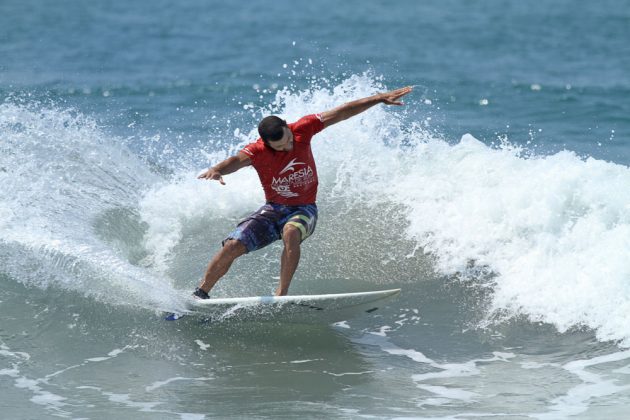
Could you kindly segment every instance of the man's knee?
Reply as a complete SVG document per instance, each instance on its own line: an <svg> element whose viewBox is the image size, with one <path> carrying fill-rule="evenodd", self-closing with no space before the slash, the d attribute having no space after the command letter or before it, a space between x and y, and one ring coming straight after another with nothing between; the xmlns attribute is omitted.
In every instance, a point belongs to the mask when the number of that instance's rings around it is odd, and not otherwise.
<svg viewBox="0 0 630 420"><path fill-rule="evenodd" d="M221 251L225 256L231 259L234 259L246 253L247 250L244 244L240 241L236 239L230 239L225 242Z"/></svg>
<svg viewBox="0 0 630 420"><path fill-rule="evenodd" d="M292 225L286 225L283 229L283 241L286 246L299 246L301 242L302 238L302 232L296 227Z"/></svg>

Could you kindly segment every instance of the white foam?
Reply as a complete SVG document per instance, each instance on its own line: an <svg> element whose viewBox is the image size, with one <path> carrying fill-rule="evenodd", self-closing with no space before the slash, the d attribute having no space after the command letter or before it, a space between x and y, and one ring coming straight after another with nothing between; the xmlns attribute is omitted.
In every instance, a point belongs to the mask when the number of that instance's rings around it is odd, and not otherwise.
<svg viewBox="0 0 630 420"><path fill-rule="evenodd" d="M324 371L323 373L333 376L337 377L350 376L358 376L368 374L373 374L374 372L375 371L370 371L352 372L348 372L336 373Z"/></svg>
<svg viewBox="0 0 630 420"><path fill-rule="evenodd" d="M211 345L204 342L198 339L194 342L202 349L200 350L204 350L204 351L211 347Z"/></svg>
<svg viewBox="0 0 630 420"><path fill-rule="evenodd" d="M105 361L111 359L108 357L93 357L95 358L90 358L86 359L87 361L92 362L100 362Z"/></svg>
<svg viewBox="0 0 630 420"><path fill-rule="evenodd" d="M115 357L119 355L125 351L126 349L133 348L133 346L126 346L125 348L121 349L115 349L109 352L108 355L110 357Z"/></svg>
<svg viewBox="0 0 630 420"><path fill-rule="evenodd" d="M480 395L473 392L467 391L460 389L456 389L443 386L433 385L419 384L418 387L419 388L432 393L443 397L439 399L452 404L452 400L458 400L468 402L473 401L474 397L478 397ZM435 403L431 404L435 406ZM421 405L427 405L426 403Z"/></svg>
<svg viewBox="0 0 630 420"><path fill-rule="evenodd" d="M190 413L177 413L180 417L183 420L202 420L206 418L206 416L202 414Z"/></svg>
<svg viewBox="0 0 630 420"><path fill-rule="evenodd" d="M420 374L412 374L411 378L419 388L434 395L423 399L416 405L420 407L428 405L442 405L449 404L456 400L468 402L474 401L479 394L468 390L451 386L444 386L431 383L434 379L448 379L452 378L476 376L482 374L477 365L493 362L507 362L516 356L512 353L500 352L493 352L492 357L475 359L460 363L440 363L431 359L415 349L408 349L402 348L392 343L387 336L377 333L371 332L354 341L359 343L376 346L388 354L405 357L417 363L429 366L435 370Z"/></svg>
<svg viewBox="0 0 630 420"><path fill-rule="evenodd" d="M42 385L46 385L46 379L32 379L22 375L17 364L10 369L0 369L0 376L7 376L14 379L14 387L26 390L33 394L30 401L47 409L59 414L63 414L61 407L66 406L65 397L53 393L42 388Z"/></svg>
<svg viewBox="0 0 630 420"><path fill-rule="evenodd" d="M630 359L630 351L623 351L583 360L574 360L563 365L561 367L579 378L581 382L568 390L565 394L552 400L552 404L549 408L549 412L536 415L534 417L540 419L554 419L561 415L564 417L569 416L574 416L586 412L593 404L594 400L616 394L622 393L630 389L630 385L618 385L617 380L609 377L605 374L596 373L591 370L587 370L587 368L604 364L617 362Z"/></svg>
<svg viewBox="0 0 630 420"><path fill-rule="evenodd" d="M21 105L5 102L0 105L0 129L3 133L2 152L0 156L0 181L3 185L0 195L0 254L5 272L23 282L42 287L52 284L82 292L112 303L127 303L169 307L181 306L171 289L168 280L130 264L120 252L102 240L95 231L94 222L109 211L137 208L138 193L158 180L145 164L135 157L116 139L99 129L96 122L73 111L35 105Z"/></svg>
<svg viewBox="0 0 630 420"><path fill-rule="evenodd" d="M157 381L150 385L144 388L148 392L154 391L154 390L169 384L173 382L182 381L203 381L201 382L212 380L215 378L205 377L190 378L184 377L172 377L174 378L169 378L163 381Z"/></svg>
<svg viewBox="0 0 630 420"><path fill-rule="evenodd" d="M132 400L130 394L125 394L105 392L102 394L106 395L111 402L122 404L128 407L132 408L136 408L143 412L163 412L154 410L155 407L164 403L160 402L152 402L136 401Z"/></svg>
<svg viewBox="0 0 630 420"><path fill-rule="evenodd" d="M580 324L593 328L601 339L623 339L630 336L630 289L627 285L630 272L630 170L626 167L592 159L582 160L569 151L546 157L523 158L511 149L493 150L468 135L455 146L428 144L410 173L393 184L393 198L407 205L410 224L408 235L437 257L437 268L446 275L466 271L473 260L476 266L487 266L496 274L493 307L495 311L509 311L510 315L525 314L532 320L553 323L561 332Z"/></svg>
<svg viewBox="0 0 630 420"><path fill-rule="evenodd" d="M99 387L89 386L77 386L76 389L86 389L96 391L108 399L108 401L123 405L123 406L135 409L141 412L159 413L170 416L168 418L175 418L174 415L182 419L191 420L203 419L206 418L204 414L194 413L181 413L165 410L155 409L160 405L166 404L165 402L159 401L135 401L130 394L108 392ZM181 378L177 377L161 382L157 382L147 387L147 392L152 391L168 383L179 380L200 380L204 381L212 378Z"/></svg>
<svg viewBox="0 0 630 420"><path fill-rule="evenodd" d="M4 376L17 377L19 374L19 370L18 368L14 366L13 368L7 369L1 369L0 372L0 376Z"/></svg>
<svg viewBox="0 0 630 420"><path fill-rule="evenodd" d="M226 185L221 185L217 182L196 179L196 174L189 172L181 174L174 180L167 183L158 184L145 194L140 203L140 212L142 219L149 227L145 237L145 245L152 254L156 268L163 271L167 269L172 249L180 241L185 227L197 218L238 217L245 212L250 212L261 205L264 200L262 190L256 174L251 170L245 170L225 177Z"/></svg>
<svg viewBox="0 0 630 420"><path fill-rule="evenodd" d="M26 360L30 360L31 355L25 352L17 352L11 351L9 347L8 347L4 344L0 344L0 356L10 357L15 358Z"/></svg>
<svg viewBox="0 0 630 420"><path fill-rule="evenodd" d="M32 402L39 405L50 406L57 406L66 405L62 403L66 398L49 392L40 390L38 393L31 398Z"/></svg>
<svg viewBox="0 0 630 420"><path fill-rule="evenodd" d="M53 377L60 375L68 371L84 366L89 363L98 363L106 361L117 357L121 354L128 349L133 349L139 347L136 345L128 345L121 349L115 349L109 352L107 356L99 356L85 359L82 363L74 365L69 366L65 368L47 375L44 378L46 381Z"/></svg>

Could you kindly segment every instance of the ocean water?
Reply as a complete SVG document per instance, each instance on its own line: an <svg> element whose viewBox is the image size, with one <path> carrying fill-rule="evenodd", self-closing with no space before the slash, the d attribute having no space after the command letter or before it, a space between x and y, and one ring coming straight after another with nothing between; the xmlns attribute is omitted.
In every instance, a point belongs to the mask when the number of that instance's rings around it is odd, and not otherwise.
<svg viewBox="0 0 630 420"><path fill-rule="evenodd" d="M527 2L450 0L438 2L215 2L211 1L53 2L3 0L0 9L0 417L10 419L73 418L203 419L239 418L625 419L630 409L630 12L624 0ZM180 310L227 231L265 200L254 170L246 169L226 177L226 186L196 180L196 174L255 139L258 119L272 113L291 120L371 94L407 85L416 87L401 107L378 106L318 134L312 143L320 177L318 229L303 247L302 260L291 287L292 294L362 291L400 287L403 294L378 313L333 324L203 322L191 317L172 323L163 321L163 311ZM279 243L240 259L212 293L218 297L271 294L279 278Z"/></svg>

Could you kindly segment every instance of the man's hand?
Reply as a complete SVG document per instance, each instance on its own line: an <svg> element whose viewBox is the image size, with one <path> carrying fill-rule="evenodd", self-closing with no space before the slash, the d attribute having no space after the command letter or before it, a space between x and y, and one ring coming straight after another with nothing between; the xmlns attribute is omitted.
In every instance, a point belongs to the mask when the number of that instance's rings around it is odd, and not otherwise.
<svg viewBox="0 0 630 420"><path fill-rule="evenodd" d="M391 105L396 105L400 106L405 104L397 99L409 93L413 90L413 86L408 86L403 88L397 89L392 91L379 94L381 100L384 104Z"/></svg>
<svg viewBox="0 0 630 420"><path fill-rule="evenodd" d="M223 175L227 175L237 171L242 168L251 165L251 161L247 154L238 151L237 155L231 157L210 168L198 176L197 179L215 180L219 181L222 185L226 185L223 179Z"/></svg>
<svg viewBox="0 0 630 420"><path fill-rule="evenodd" d="M224 181L221 173L213 168L209 168L208 170L201 174L196 178L200 179L213 180L218 180L222 185L226 185Z"/></svg>
<svg viewBox="0 0 630 420"><path fill-rule="evenodd" d="M404 104L399 99L413 90L412 85L399 89L374 95L347 103L328 111L325 111L320 114L322 123L327 127L354 116L365 111L375 105L382 103L388 105L395 105L400 106Z"/></svg>

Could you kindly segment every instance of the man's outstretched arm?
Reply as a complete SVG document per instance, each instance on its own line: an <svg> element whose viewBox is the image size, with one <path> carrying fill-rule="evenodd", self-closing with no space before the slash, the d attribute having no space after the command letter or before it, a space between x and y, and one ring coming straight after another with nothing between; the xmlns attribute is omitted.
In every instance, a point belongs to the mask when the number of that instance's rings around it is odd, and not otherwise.
<svg viewBox="0 0 630 420"><path fill-rule="evenodd" d="M403 105L403 103L398 100L403 96L409 93L414 89L410 86L360 99L347 103L328 111L322 112L320 115L325 128L338 122L345 120L362 112L377 104L382 103L389 105Z"/></svg>
<svg viewBox="0 0 630 420"><path fill-rule="evenodd" d="M235 172L244 167L251 165L251 159L244 153L240 152L235 155L217 164L198 176L198 179L217 180L223 185L225 185L222 176Z"/></svg>

